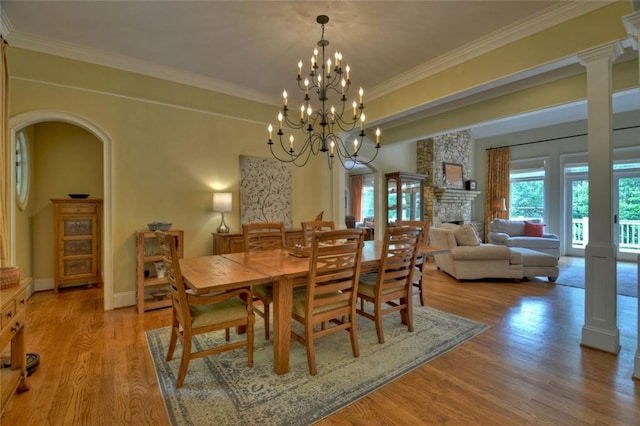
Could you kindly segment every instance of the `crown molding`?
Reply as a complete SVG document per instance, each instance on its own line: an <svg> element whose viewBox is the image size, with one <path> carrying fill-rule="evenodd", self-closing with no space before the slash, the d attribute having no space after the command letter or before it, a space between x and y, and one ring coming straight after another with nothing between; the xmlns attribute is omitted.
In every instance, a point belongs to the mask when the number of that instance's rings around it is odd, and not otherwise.
<svg viewBox="0 0 640 426"><path fill-rule="evenodd" d="M11 35L12 46L25 49L113 68L166 80L203 89L252 100L258 102L277 105L278 100L272 96L268 96L261 92L248 89L193 73L189 73L169 67L159 65L145 61L134 59L130 57L87 48L74 44L48 40L15 31Z"/></svg>
<svg viewBox="0 0 640 426"><path fill-rule="evenodd" d="M368 90L368 98L373 99L387 94L469 60L499 48L577 17L593 11L615 2L615 0L608 0L604 1L573 1L559 6L553 6L499 30L480 39L419 66Z"/></svg>
<svg viewBox="0 0 640 426"><path fill-rule="evenodd" d="M1 2L0 3L0 34L8 41L7 36L8 38L8 34L12 32L13 28L13 26L10 21L3 8Z"/></svg>
<svg viewBox="0 0 640 426"><path fill-rule="evenodd" d="M271 105L279 105L279 99L273 95L195 74L119 55L83 47L73 44L47 40L12 30L13 28L4 10L0 9L2 20L2 28L6 29L4 36L12 46L118 69L204 89ZM373 99L389 93L503 46L571 19L606 6L616 0L602 1L572 1L557 7L551 7L469 44L415 68L369 90L368 98Z"/></svg>

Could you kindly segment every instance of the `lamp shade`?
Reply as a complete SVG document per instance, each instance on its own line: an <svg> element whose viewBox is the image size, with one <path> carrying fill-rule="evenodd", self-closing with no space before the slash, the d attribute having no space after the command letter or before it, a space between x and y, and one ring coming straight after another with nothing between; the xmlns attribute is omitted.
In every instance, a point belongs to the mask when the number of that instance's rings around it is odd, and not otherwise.
<svg viewBox="0 0 640 426"><path fill-rule="evenodd" d="M213 210L217 212L228 212L232 211L232 193L227 192L223 193L213 193Z"/></svg>
<svg viewBox="0 0 640 426"><path fill-rule="evenodd" d="M492 206L494 211L505 211L507 210L506 205L506 199L504 198L497 198L493 200Z"/></svg>

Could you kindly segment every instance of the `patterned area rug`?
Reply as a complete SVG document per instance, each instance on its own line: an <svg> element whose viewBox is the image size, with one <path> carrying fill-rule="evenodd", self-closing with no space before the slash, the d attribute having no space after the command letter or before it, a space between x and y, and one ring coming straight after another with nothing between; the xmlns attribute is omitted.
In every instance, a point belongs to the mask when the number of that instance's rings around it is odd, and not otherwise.
<svg viewBox="0 0 640 426"><path fill-rule="evenodd" d="M165 361L170 332L169 327L147 331L147 340L170 421L174 425L245 425L258 424L281 425L307 425L319 420L452 349L486 330L488 326L427 307L414 307L414 333L409 333L399 320L399 315L387 315L384 322L385 344L378 344L373 322L359 316L358 329L360 357L355 359L352 355L348 332L339 332L319 339L316 343L318 375L309 376L304 345L291 341L290 373L278 376L273 370L272 357L272 342L264 340L263 321L256 317L254 359L254 368L247 368L246 351L242 349L191 361L183 387L179 389L175 388L182 347L179 343L172 362ZM223 332L200 335L197 346L224 341Z"/></svg>
<svg viewBox="0 0 640 426"><path fill-rule="evenodd" d="M585 289L585 259L582 257L577 257L561 256L558 265L560 272L556 284L580 288ZM617 294L623 296L638 297L638 284L637 263L618 261L616 266L617 282Z"/></svg>

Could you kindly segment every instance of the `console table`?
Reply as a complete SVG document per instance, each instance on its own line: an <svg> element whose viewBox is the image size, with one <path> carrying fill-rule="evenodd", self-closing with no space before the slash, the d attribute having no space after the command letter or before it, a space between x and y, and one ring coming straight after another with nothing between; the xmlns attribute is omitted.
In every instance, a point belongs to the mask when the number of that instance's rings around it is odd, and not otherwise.
<svg viewBox="0 0 640 426"><path fill-rule="evenodd" d="M0 321L1 325L0 344L0 352L2 352L10 345L11 364L9 368L0 368L0 381L2 385L0 389L1 396L0 403L0 412L4 409L9 399L15 391L22 392L29 389L27 378L27 368L24 327L26 320L26 291L31 282L31 278L23 278L17 286L0 290Z"/></svg>
<svg viewBox="0 0 640 426"><path fill-rule="evenodd" d="M212 233L213 239L213 254L224 254L242 252L244 251L244 239L243 235L240 231L239 233ZM297 244L304 244L304 237L301 229L289 229L285 231L285 241L287 246L294 246Z"/></svg>

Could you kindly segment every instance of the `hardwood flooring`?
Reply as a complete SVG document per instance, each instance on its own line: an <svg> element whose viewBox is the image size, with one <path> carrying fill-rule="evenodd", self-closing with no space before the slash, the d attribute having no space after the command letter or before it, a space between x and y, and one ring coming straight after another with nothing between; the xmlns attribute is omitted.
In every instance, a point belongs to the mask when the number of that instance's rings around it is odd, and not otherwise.
<svg viewBox="0 0 640 426"><path fill-rule="evenodd" d="M622 349L618 356L580 346L581 327L584 321L584 290L541 282L457 282L441 272L430 269L426 293L429 306L488 324L489 330L322 421L320 425L373 425L437 424L492 425L625 425L640 424L640 381L631 379L637 343L637 298L618 296L618 321ZM102 289L63 289L57 296L50 292L37 293L28 300L27 351L40 353L40 367L30 378L31 390L13 397L4 411L0 423L4 425L164 425L168 422L145 340L145 330L169 325L171 312L167 308L138 315L133 307L103 312Z"/></svg>

